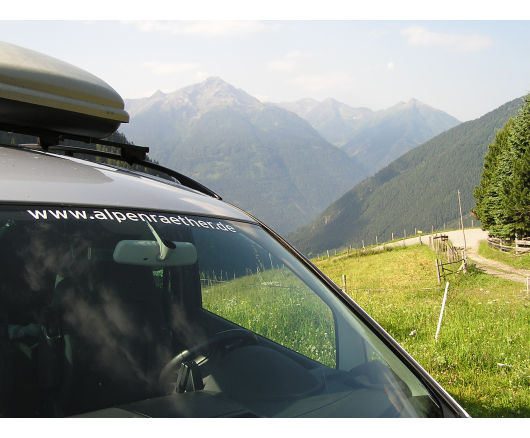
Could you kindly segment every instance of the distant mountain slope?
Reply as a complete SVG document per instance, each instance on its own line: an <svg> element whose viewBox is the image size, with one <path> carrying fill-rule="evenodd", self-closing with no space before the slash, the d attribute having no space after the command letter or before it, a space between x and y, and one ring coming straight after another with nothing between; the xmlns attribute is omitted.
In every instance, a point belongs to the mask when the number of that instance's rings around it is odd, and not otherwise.
<svg viewBox="0 0 530 438"><path fill-rule="evenodd" d="M349 244L360 246L362 239L373 244L376 234L381 241L390 239L392 232L402 235L404 228L410 233L416 228L430 230L431 226L440 227L445 223L457 220L459 214L457 192L461 190L463 211L466 215L474 205L473 189L480 179L485 155L497 132L512 115L516 114L522 104L522 97L506 104L476 120L463 123L441 134L407 153L371 177L363 181L330 206L313 222L296 230L288 237L299 249L308 254Z"/></svg>
<svg viewBox="0 0 530 438"><path fill-rule="evenodd" d="M371 175L405 153L442 132L455 126L460 123L457 119L444 112L431 107L412 98L408 103L401 102L385 110L375 111L365 108L354 108L330 98L321 102L311 99L302 99L294 102L277 104L280 106L294 112L306 120L329 142L342 148L351 157L357 158L367 171Z"/></svg>
<svg viewBox="0 0 530 438"><path fill-rule="evenodd" d="M336 199L367 175L357 161L326 141L304 120L293 113L279 107L262 103L242 90L237 89L218 78L210 78L205 81L168 94L158 92L146 99L126 100L126 108L131 116L131 123L122 126L122 130L133 142L150 147L150 156L162 164L192 177L216 191L225 199L251 212L283 234L312 219L332 200Z"/></svg>
<svg viewBox="0 0 530 438"><path fill-rule="evenodd" d="M341 147L349 141L359 129L373 117L374 112L367 108L354 108L331 98L328 98L321 102L311 99L303 99L293 102L284 102L277 105L295 113L306 120L329 142L337 146Z"/></svg>
<svg viewBox="0 0 530 438"><path fill-rule="evenodd" d="M373 117L350 138L343 148L350 156L356 158L367 167L370 173L374 173L384 167L410 150L444 131L453 127L460 123L457 119L442 111L435 109L412 98L408 103L402 102L386 110L375 113Z"/></svg>

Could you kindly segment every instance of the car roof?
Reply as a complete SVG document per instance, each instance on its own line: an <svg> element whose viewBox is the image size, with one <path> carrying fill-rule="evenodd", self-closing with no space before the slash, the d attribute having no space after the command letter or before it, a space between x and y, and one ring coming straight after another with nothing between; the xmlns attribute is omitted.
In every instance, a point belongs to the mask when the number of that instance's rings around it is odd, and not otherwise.
<svg viewBox="0 0 530 438"><path fill-rule="evenodd" d="M135 171L127 170L75 158L13 146L0 147L0 203L30 204L35 205L46 204L76 206L167 211L199 215L220 217L255 222L253 218L229 204L175 183L165 182L159 178L154 177Z"/></svg>

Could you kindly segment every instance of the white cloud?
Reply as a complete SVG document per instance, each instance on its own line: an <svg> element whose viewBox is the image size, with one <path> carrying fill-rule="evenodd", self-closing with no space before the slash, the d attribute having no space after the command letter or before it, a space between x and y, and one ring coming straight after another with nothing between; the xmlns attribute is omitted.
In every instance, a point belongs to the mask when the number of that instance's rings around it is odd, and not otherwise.
<svg viewBox="0 0 530 438"><path fill-rule="evenodd" d="M197 63L189 62L178 62L174 63L168 62L146 62L142 64L154 74L162 76L191 71L196 70L200 67Z"/></svg>
<svg viewBox="0 0 530 438"><path fill-rule="evenodd" d="M476 34L469 35L433 32L421 26L411 26L402 30L401 34L407 38L409 44L417 46L424 46L439 47L446 50L461 52L479 51L487 48L492 45L492 40L487 36Z"/></svg>
<svg viewBox="0 0 530 438"><path fill-rule="evenodd" d="M280 71L289 71L294 70L302 59L308 57L308 55L303 53L300 51L291 51L280 58L276 60L270 61L267 65L270 69Z"/></svg>
<svg viewBox="0 0 530 438"><path fill-rule="evenodd" d="M140 21L132 23L139 29L144 32L158 32L167 33L175 35L184 35L208 37L240 36L264 31L267 27L265 23L257 21L228 21L213 20L209 21Z"/></svg>
<svg viewBox="0 0 530 438"><path fill-rule="evenodd" d="M309 92L317 92L329 89L336 89L346 85L352 81L353 77L345 73L337 72L332 73L312 75L304 75L293 78L291 82Z"/></svg>

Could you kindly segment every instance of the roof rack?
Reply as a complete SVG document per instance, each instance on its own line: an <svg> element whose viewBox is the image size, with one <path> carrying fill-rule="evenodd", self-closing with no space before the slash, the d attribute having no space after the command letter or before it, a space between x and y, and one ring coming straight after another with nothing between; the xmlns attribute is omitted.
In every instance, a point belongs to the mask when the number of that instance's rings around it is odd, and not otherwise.
<svg viewBox="0 0 530 438"><path fill-rule="evenodd" d="M173 170L147 160L146 157L149 151L148 147L141 146L122 143L85 136L72 134L68 134L44 129L35 129L8 124L0 123L0 130L15 133L33 136L37 137L40 148L45 151L62 151L68 156L73 156L73 154L80 154L91 155L123 161L131 165L135 164L161 172L176 179L182 185L200 192L220 200L222 199L218 194L193 179ZM110 146L118 149L120 153L115 153L93 149L64 145L60 145L59 142L67 139L81 142L89 144Z"/></svg>
<svg viewBox="0 0 530 438"><path fill-rule="evenodd" d="M104 140L86 136L71 134L67 134L55 131L38 128L39 129L25 127L9 124L0 123L0 130L33 136L37 137L39 146L46 151L50 146L56 150L63 147L59 142L66 139L78 141L89 144L98 144L116 147L120 149L120 154L112 154L112 158L118 158L130 164L134 163L138 160L142 161L146 159L146 155L149 151L148 147L127 144ZM77 148L82 150L82 153L91 154L90 151L99 152L91 149Z"/></svg>

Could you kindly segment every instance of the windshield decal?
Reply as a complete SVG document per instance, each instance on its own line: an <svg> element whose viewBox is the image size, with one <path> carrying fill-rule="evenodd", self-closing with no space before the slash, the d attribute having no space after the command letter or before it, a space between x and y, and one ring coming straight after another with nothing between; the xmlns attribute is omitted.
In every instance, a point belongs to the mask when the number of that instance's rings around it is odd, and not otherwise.
<svg viewBox="0 0 530 438"><path fill-rule="evenodd" d="M105 209L88 211L84 210L56 209L35 209L26 211L34 220L66 220L70 219L79 220L97 220L101 221L106 220L115 221L119 223L127 221L134 222L161 223L189 227L195 227L235 233L236 229L231 225L225 222L219 221L200 220L196 218L191 218L185 215L172 216L155 213L143 213L125 212Z"/></svg>

